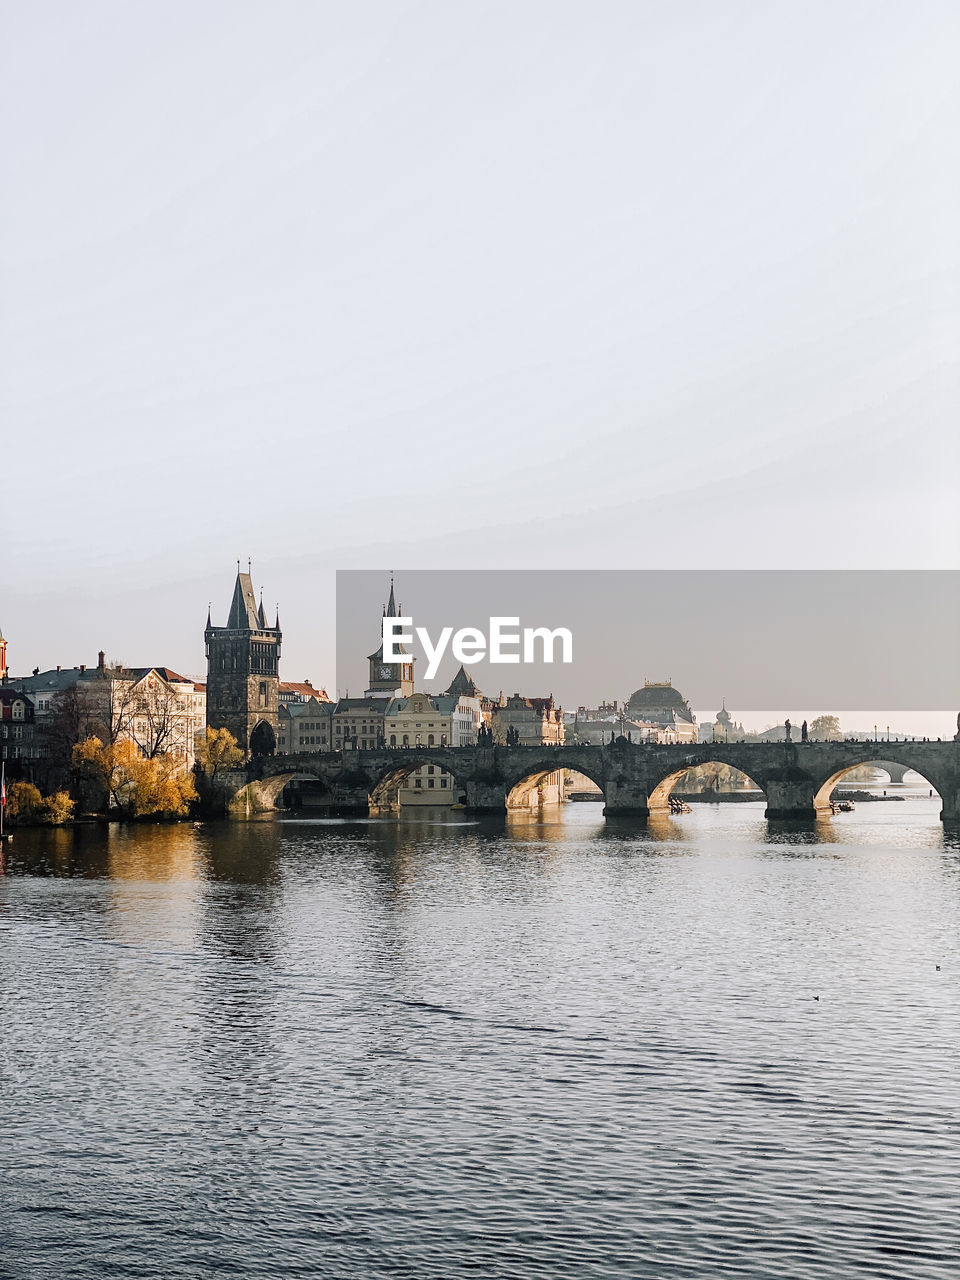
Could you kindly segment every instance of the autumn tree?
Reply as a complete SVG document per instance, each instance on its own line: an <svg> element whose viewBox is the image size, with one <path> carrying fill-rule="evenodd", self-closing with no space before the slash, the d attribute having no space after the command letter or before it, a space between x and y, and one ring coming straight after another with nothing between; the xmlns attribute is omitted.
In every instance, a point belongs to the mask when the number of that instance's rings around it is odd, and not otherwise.
<svg viewBox="0 0 960 1280"><path fill-rule="evenodd" d="M808 730L810 738L820 741L834 741L843 739L838 717L834 715L822 715L815 718L811 723Z"/></svg>
<svg viewBox="0 0 960 1280"><path fill-rule="evenodd" d="M208 783L212 785L221 772L237 767L243 760L244 756L234 736L226 728L216 729L208 727L203 740L196 745L196 769L203 774Z"/></svg>
<svg viewBox="0 0 960 1280"><path fill-rule="evenodd" d="M10 784L7 790L7 816L14 822L28 823L36 819L42 806L42 798L40 790L33 783L17 781Z"/></svg>
<svg viewBox="0 0 960 1280"><path fill-rule="evenodd" d="M106 745L95 737L78 744L74 751L74 766L80 786L87 796L99 800L95 808L115 808L123 817L134 818L157 816L177 817L186 815L197 795L192 776L175 757L165 754L146 758L130 739Z"/></svg>
<svg viewBox="0 0 960 1280"><path fill-rule="evenodd" d="M31 783L19 781L11 784L8 789L7 806L7 813L15 823L23 825L41 824L46 825L59 825L73 817L74 803L66 791L58 791L48 797L42 797L40 790Z"/></svg>

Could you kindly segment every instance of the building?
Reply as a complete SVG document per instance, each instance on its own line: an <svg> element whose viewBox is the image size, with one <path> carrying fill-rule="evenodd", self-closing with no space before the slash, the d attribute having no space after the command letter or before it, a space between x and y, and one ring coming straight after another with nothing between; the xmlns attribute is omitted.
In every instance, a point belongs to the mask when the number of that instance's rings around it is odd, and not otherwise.
<svg viewBox="0 0 960 1280"><path fill-rule="evenodd" d="M475 745L483 719L478 689L474 695L449 693L439 695L415 694L405 699L394 699L388 704L384 728L387 745L393 747L429 748L433 746L461 748ZM437 765L428 763L417 768L405 777L399 788L398 801L401 806L434 805L450 806L461 799L460 790L454 776ZM468 677L461 685L477 689Z"/></svg>
<svg viewBox="0 0 960 1280"><path fill-rule="evenodd" d="M76 683L89 707L94 730L105 742L132 741L144 757L173 756L189 769L194 763L197 736L204 733L206 722L205 692L203 685L164 666L129 668L105 668L102 652L97 670L84 673Z"/></svg>
<svg viewBox="0 0 960 1280"><path fill-rule="evenodd" d="M207 662L206 725L214 729L227 728L242 749L249 756L273 755L276 750L279 733L279 661L282 637L278 612L274 626L268 626L262 601L257 605L250 573L240 573L239 566L226 626L213 626L209 609L205 632Z"/></svg>
<svg viewBox="0 0 960 1280"><path fill-rule="evenodd" d="M42 738L35 719L35 710L33 702L27 694L13 687L0 685L0 758L4 763L8 778L32 781L37 763L43 755Z"/></svg>
<svg viewBox="0 0 960 1280"><path fill-rule="evenodd" d="M381 626L381 642L376 650L366 658L369 666L367 687L364 697L384 699L411 696L414 692L414 657L401 645L395 645L395 649L405 655L405 661L398 663L387 663L384 659ZM394 583L391 577L389 600L383 611L383 619L400 617L400 609L395 602Z"/></svg>
<svg viewBox="0 0 960 1280"><path fill-rule="evenodd" d="M551 745L562 745L565 740L565 729L562 708L556 706L552 694L545 698L532 698L514 694L493 706L490 721L494 742L499 745L521 745L528 746Z"/></svg>
<svg viewBox="0 0 960 1280"><path fill-rule="evenodd" d="M281 754L315 754L332 751L333 747L333 723L334 705L329 699L312 696L308 699L294 699L280 702L278 750Z"/></svg>
<svg viewBox="0 0 960 1280"><path fill-rule="evenodd" d="M71 713L70 737L97 736L104 742L133 741L143 755L153 757L167 753L179 759L189 769L194 763L196 737L204 732L206 721L205 686L164 666L131 668L107 667L102 649L96 667L57 668L11 681L10 685L29 696L35 709L35 721L39 742L55 728L55 719L69 690L76 689L78 695Z"/></svg>
<svg viewBox="0 0 960 1280"><path fill-rule="evenodd" d="M314 687L309 679L302 682L288 682L280 680L278 687L278 699L280 707L298 702L305 702L313 698L322 702L330 702L329 697L324 689Z"/></svg>
<svg viewBox="0 0 960 1280"><path fill-rule="evenodd" d="M449 694L432 695L421 693L409 697L392 699L386 709L383 729L386 745L392 747L472 746L476 744L478 730L483 722L479 697Z"/></svg>
<svg viewBox="0 0 960 1280"><path fill-rule="evenodd" d="M384 718L388 702L384 697L377 695L339 698L332 711L333 749L338 751L351 748L374 749L383 745Z"/></svg>
<svg viewBox="0 0 960 1280"><path fill-rule="evenodd" d="M745 731L742 723L735 722L733 718L726 708L723 699L722 708L717 714L716 719L712 727L712 736L710 740L714 742L742 742L745 737Z"/></svg>
<svg viewBox="0 0 960 1280"><path fill-rule="evenodd" d="M663 682L645 681L643 687L634 691L626 705L625 717L642 727L644 741L671 743L698 742L698 728L695 716L683 695L668 680Z"/></svg>

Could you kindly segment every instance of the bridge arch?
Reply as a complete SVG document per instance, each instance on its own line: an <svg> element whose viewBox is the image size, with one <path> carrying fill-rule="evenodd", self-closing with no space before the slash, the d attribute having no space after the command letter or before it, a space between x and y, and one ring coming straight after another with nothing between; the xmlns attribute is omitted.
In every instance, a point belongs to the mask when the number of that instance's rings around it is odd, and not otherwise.
<svg viewBox="0 0 960 1280"><path fill-rule="evenodd" d="M566 771L579 774L597 786L601 794L605 796L605 778L602 770L591 763L585 764L578 755L551 752L533 757L519 769L515 768L507 773L504 778L505 801L507 810L513 810L540 807L544 799L543 788L553 774L559 774L558 785L559 789L558 798L561 803L564 798L563 784ZM532 793L539 792L536 806L532 805Z"/></svg>
<svg viewBox="0 0 960 1280"><path fill-rule="evenodd" d="M677 784L689 773L698 768L708 765L723 765L750 783L766 799L767 788L765 779L755 777L737 765L733 765L729 761L706 754L703 759L698 759L693 763L685 763L683 767L672 771L661 777L651 789L648 795L648 807L651 813L667 811L670 806L670 796Z"/></svg>
<svg viewBox="0 0 960 1280"><path fill-rule="evenodd" d="M446 804L450 798L454 803L466 799L467 787L464 781L459 777L455 759L443 751L432 751L428 748L410 748L407 758L370 772L369 802L371 813L382 813L394 810L399 806L399 792L405 780L425 766L431 765L452 779L452 788L443 794L437 793L437 804Z"/></svg>
<svg viewBox="0 0 960 1280"><path fill-rule="evenodd" d="M829 809L831 795L834 789L852 770L865 766L874 766L886 770L888 764L898 766L905 771L913 771L942 798L945 793L942 780L938 781L938 770L930 768L929 761L910 760L909 743L906 751L889 749L890 744L884 743L880 751L870 749L870 744L864 744L864 753L859 758L846 760L841 767L817 778L817 788L814 799L814 806L818 812Z"/></svg>

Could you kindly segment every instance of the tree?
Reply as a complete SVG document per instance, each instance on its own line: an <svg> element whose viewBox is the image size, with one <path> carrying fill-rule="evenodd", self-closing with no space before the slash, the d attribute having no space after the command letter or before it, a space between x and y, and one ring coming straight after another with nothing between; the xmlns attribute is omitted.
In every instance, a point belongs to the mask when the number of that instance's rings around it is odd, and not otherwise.
<svg viewBox="0 0 960 1280"><path fill-rule="evenodd" d="M838 717L834 715L822 715L815 718L809 726L809 737L815 740L826 741L834 741L843 739Z"/></svg>
<svg viewBox="0 0 960 1280"><path fill-rule="evenodd" d="M33 784L19 781L11 784L8 790L7 811L12 820L19 824L26 825L41 823L48 825L60 825L73 815L74 803L66 791L59 791L48 797L42 797L39 789Z"/></svg>
<svg viewBox="0 0 960 1280"><path fill-rule="evenodd" d="M203 740L196 747L196 768L205 778L208 783L212 785L220 772L236 767L243 761L243 753L233 735L226 728L214 729L208 727Z"/></svg>
<svg viewBox="0 0 960 1280"><path fill-rule="evenodd" d="M27 782L18 781L10 784L7 795L7 814L10 819L16 822L28 823L36 819L41 809L42 799L39 789L34 785Z"/></svg>
<svg viewBox="0 0 960 1280"><path fill-rule="evenodd" d="M75 807L75 802L66 791L60 790L45 798L42 803L40 814L41 820L48 825L61 825L68 821L72 818Z"/></svg>
<svg viewBox="0 0 960 1280"><path fill-rule="evenodd" d="M142 755L134 742L129 739L106 745L94 736L77 745L74 750L74 767L81 790L94 800L95 807L102 809L115 808L123 817L134 818L155 816L184 817L197 796L192 776L175 757L165 754L150 758Z"/></svg>
<svg viewBox="0 0 960 1280"><path fill-rule="evenodd" d="M96 731L97 714L94 706L83 690L75 684L56 692L51 699L52 715L44 730L45 763L47 773L53 775L59 772L64 776L71 765L73 747ZM48 775L47 786L51 779Z"/></svg>

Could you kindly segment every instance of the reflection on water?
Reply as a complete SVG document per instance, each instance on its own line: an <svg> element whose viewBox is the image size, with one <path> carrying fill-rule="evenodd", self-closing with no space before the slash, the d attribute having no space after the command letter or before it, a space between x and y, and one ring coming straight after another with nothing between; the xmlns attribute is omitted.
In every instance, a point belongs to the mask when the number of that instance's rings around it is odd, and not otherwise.
<svg viewBox="0 0 960 1280"><path fill-rule="evenodd" d="M767 825L757 804L702 805L655 823L607 822L591 803L498 821L426 810L395 821L296 820L18 833L0 890L0 1123L0 1274L5 1277L204 1276L455 1277L948 1277L958 1252L957 1055L960 1048L960 849L923 789L902 788L903 802L869 804L812 826Z"/></svg>

